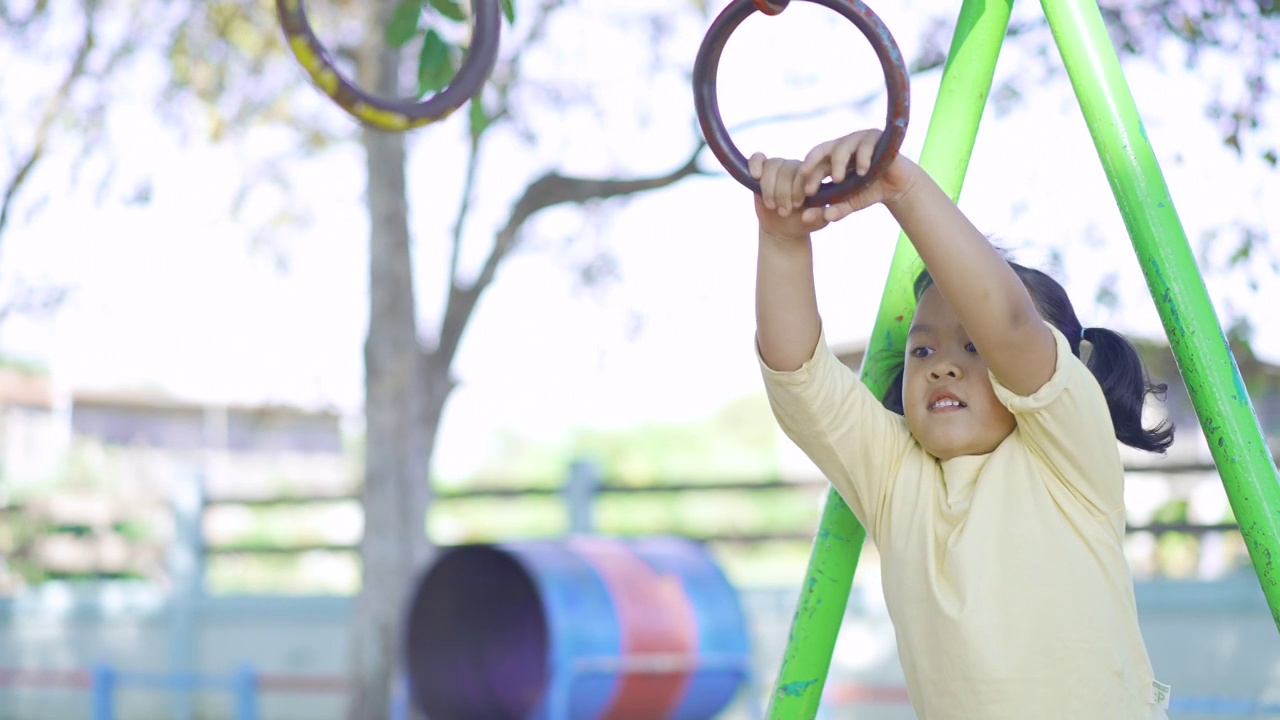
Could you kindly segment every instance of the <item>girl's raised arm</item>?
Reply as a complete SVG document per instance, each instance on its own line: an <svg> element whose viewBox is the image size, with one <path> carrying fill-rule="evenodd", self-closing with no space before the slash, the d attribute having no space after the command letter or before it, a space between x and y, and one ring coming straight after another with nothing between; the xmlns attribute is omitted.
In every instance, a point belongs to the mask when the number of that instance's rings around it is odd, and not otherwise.
<svg viewBox="0 0 1280 720"><path fill-rule="evenodd" d="M1054 374L1056 361L1056 345L1051 333L1022 282L1004 258L972 224L951 199L922 169L912 163L915 180L907 192L886 205L913 244L931 274L937 288L953 308L989 370L1003 385L1019 395L1028 396L1040 389Z"/></svg>
<svg viewBox="0 0 1280 720"><path fill-rule="evenodd" d="M758 348L763 361L772 370L786 372L796 370L812 357L819 339L821 328L813 276L811 233L828 224L820 218L804 221L797 209L804 199L797 173L800 163L794 160L768 159L757 152L748 162L752 174L761 181L761 193L755 196L756 213L759 220L759 244L755 304Z"/></svg>
<svg viewBox="0 0 1280 720"><path fill-rule="evenodd" d="M1005 260L922 168L903 156L898 156L883 174L856 195L822 209L804 210L802 218L832 222L875 203L883 203L891 212L927 266L937 288L954 309L971 339L996 379L1020 396L1033 394L1052 376L1055 369L1055 343L1025 287ZM804 192L812 194L826 176L839 183L850 169L861 175L868 171L880 130L865 130L822 144L812 150L799 169Z"/></svg>

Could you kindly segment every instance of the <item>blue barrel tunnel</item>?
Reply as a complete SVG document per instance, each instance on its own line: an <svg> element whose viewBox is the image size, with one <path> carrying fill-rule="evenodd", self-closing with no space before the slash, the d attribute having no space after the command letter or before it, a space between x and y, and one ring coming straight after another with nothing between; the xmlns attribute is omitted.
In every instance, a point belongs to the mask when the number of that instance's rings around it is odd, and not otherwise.
<svg viewBox="0 0 1280 720"><path fill-rule="evenodd" d="M596 720L708 720L724 710L741 690L751 670L746 618L737 593L701 542L671 536L624 538L578 536L565 539L443 547L416 584L409 606L405 634L406 669L411 700L430 720Z"/></svg>

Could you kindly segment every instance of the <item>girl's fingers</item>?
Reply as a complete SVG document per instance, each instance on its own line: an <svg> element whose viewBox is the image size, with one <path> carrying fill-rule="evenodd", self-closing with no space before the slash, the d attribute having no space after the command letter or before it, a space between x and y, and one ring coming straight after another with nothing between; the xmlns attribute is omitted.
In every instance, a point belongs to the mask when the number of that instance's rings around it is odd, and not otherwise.
<svg viewBox="0 0 1280 720"><path fill-rule="evenodd" d="M830 176L832 169L829 157L824 156L820 161L813 165L804 176L804 195L808 196L816 193L825 179Z"/></svg>
<svg viewBox="0 0 1280 720"><path fill-rule="evenodd" d="M828 206L823 209L823 219L829 222L835 222L846 217L856 211L858 207L855 203L856 195L855 198L848 199Z"/></svg>
<svg viewBox="0 0 1280 720"><path fill-rule="evenodd" d="M850 215L854 214L854 208L847 202L836 202L836 205L828 205L823 209L822 218L829 223L834 223L838 220L846 218Z"/></svg>
<svg viewBox="0 0 1280 720"><path fill-rule="evenodd" d="M755 179L760 180L763 172L764 164L766 158L763 153L757 152L748 159L748 167L750 175Z"/></svg>
<svg viewBox="0 0 1280 720"><path fill-rule="evenodd" d="M758 179L760 182L760 194L766 207L771 210L775 210L776 206L773 199L775 182L777 177L777 168L779 161L772 159L763 159L761 162L761 171Z"/></svg>
<svg viewBox="0 0 1280 720"><path fill-rule="evenodd" d="M827 141L813 148L805 157L800 166L800 173L807 176L811 175L823 165L828 158L831 147L836 143L833 141Z"/></svg>
<svg viewBox="0 0 1280 720"><path fill-rule="evenodd" d="M805 192L805 178L798 168L797 167L795 176L791 178L791 205L798 209L803 208L805 196L809 194Z"/></svg>
<svg viewBox="0 0 1280 720"><path fill-rule="evenodd" d="M877 137L870 137L867 141L860 144L857 149L854 162L858 176L865 176L869 171L876 144Z"/></svg>
<svg viewBox="0 0 1280 720"><path fill-rule="evenodd" d="M835 144L832 140L821 144L810 151L800 166L799 174L803 177L803 193L806 197L816 192L825 178L831 174L830 153Z"/></svg>
<svg viewBox="0 0 1280 720"><path fill-rule="evenodd" d="M778 158L768 158L764 163L761 180L761 194L765 202L766 207L785 216L790 209L791 203L791 189L793 178L793 171L788 161Z"/></svg>
<svg viewBox="0 0 1280 720"><path fill-rule="evenodd" d="M799 163L792 161L783 161L779 167L774 187L775 202L779 215L785 217L796 207L803 202L803 195L798 200L793 192L799 177L797 172Z"/></svg>
<svg viewBox="0 0 1280 720"><path fill-rule="evenodd" d="M847 176L851 157L859 146L856 135L850 137L839 143L833 148L830 161L831 167L831 177L834 182L842 182Z"/></svg>
<svg viewBox="0 0 1280 720"><path fill-rule="evenodd" d="M789 209L789 199L790 177L786 171L787 167L784 161L778 160L775 166L773 174L773 182L771 186L771 193L769 197L771 205L780 216L785 216Z"/></svg>
<svg viewBox="0 0 1280 720"><path fill-rule="evenodd" d="M825 225L825 212L824 208L805 208L801 215L802 222L808 225L812 225L820 223Z"/></svg>

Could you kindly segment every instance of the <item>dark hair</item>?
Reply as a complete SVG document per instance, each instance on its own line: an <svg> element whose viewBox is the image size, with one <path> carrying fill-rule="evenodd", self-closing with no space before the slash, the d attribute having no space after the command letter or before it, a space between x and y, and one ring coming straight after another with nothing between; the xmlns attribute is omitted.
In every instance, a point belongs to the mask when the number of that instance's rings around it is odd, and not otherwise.
<svg viewBox="0 0 1280 720"><path fill-rule="evenodd" d="M1132 344L1121 334L1105 328L1083 328L1063 287L1044 272L1008 261L1027 289L1043 318L1061 332L1068 341L1073 354L1079 358L1081 339L1087 339L1093 348L1086 364L1099 383L1107 402L1117 439L1128 446L1161 454L1172 444L1175 427L1166 419L1149 430L1142 426L1143 406L1147 395L1162 396L1168 388L1165 384L1153 385L1148 379L1140 357ZM885 372L891 378L882 400L884 407L900 415L904 413L901 398L905 365L905 359L901 351L885 351L892 353ZM913 290L917 302L934 281L926 268L915 280Z"/></svg>

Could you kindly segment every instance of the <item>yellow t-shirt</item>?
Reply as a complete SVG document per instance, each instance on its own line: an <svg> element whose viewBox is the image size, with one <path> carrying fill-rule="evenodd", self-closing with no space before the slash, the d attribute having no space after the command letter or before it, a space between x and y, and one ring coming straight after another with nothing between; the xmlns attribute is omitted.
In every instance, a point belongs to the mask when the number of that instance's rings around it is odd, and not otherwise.
<svg viewBox="0 0 1280 720"><path fill-rule="evenodd" d="M775 372L760 362L767 392L779 425L825 474L869 532L881 554L883 586L912 703L920 720L1146 720L1164 715L1152 702L1153 673L1138 623L1131 577L1124 553L1123 470L1107 405L1097 381L1054 328L1058 351L1054 376L1032 396L1020 397L991 378L998 398L1016 416L1017 428L991 453L941 461L925 452L912 437L903 418L883 408L853 372L839 362L821 337L813 357L795 372Z"/></svg>

